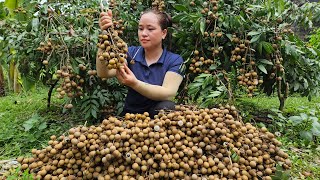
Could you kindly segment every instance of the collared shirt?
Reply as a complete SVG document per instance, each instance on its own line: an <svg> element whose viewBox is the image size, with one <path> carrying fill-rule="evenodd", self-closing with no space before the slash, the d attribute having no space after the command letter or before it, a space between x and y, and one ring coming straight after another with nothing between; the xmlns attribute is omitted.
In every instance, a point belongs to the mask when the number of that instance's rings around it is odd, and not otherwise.
<svg viewBox="0 0 320 180"><path fill-rule="evenodd" d="M164 48L161 56L157 62L152 64L148 66L146 61L143 47L139 46L131 46L128 50L128 59L127 57L128 66L134 74L138 80L154 85L162 86L165 75L168 71L172 71L181 75L180 68L183 62L182 56L173 53ZM142 95L129 87L127 96L125 102L124 111L130 112L141 113L147 111L154 105L158 102L150 99Z"/></svg>

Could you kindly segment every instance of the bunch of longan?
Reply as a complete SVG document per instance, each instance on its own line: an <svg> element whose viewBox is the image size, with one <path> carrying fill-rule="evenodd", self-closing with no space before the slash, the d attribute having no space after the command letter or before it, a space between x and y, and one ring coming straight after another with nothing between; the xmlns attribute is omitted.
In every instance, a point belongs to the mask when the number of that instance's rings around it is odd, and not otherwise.
<svg viewBox="0 0 320 180"><path fill-rule="evenodd" d="M238 84L243 86L247 88L247 92L249 97L251 97L253 96L253 92L257 89L258 84L262 84L263 82L263 80L259 79L258 74L258 73L253 70L246 72L246 70L242 68L239 70L240 74L237 78L238 80Z"/></svg>
<svg viewBox="0 0 320 180"><path fill-rule="evenodd" d="M126 43L120 38L117 31L115 30L108 29L108 31L104 31L105 33L99 35L99 42L97 46L98 46L99 50L98 59L105 62L108 69L116 69L121 67L126 61L128 48Z"/></svg>
<svg viewBox="0 0 320 180"><path fill-rule="evenodd" d="M191 62L189 66L189 70L190 72L195 74L202 73L210 73L209 67L215 62L211 59L206 59L205 57L201 56L199 51L197 50L196 50L193 52L194 56L191 60Z"/></svg>
<svg viewBox="0 0 320 180"><path fill-rule="evenodd" d="M49 38L47 42L40 42L40 45L37 49L37 50L42 52L45 53L50 53L53 49L53 44L51 38Z"/></svg>
<svg viewBox="0 0 320 180"><path fill-rule="evenodd" d="M82 77L74 72L72 67L70 66L62 66L61 69L57 70L56 72L56 76L61 79L62 79L62 82L60 84L60 88L59 86L56 90L58 93L58 98L61 99L65 97L66 96L70 98L74 98L79 97L83 95L82 88L83 83L85 82L84 77ZM82 64L79 64L79 67L80 71L84 71L86 70L86 66ZM70 102L69 104L65 104L64 108L69 109L73 108L73 106ZM96 71L92 73L95 73L96 75Z"/></svg>
<svg viewBox="0 0 320 180"><path fill-rule="evenodd" d="M164 0L152 0L152 5L151 3L152 7L153 8L159 10L161 12L165 10L165 4Z"/></svg>
<svg viewBox="0 0 320 180"><path fill-rule="evenodd" d="M211 1L206 1L202 3L203 9L201 11L202 14L207 14L212 17L214 18L212 19L216 19L216 17L214 17L219 15L215 13L219 10L219 0L209 0ZM196 5L195 1L191 1L190 4L191 6L195 6Z"/></svg>
<svg viewBox="0 0 320 180"><path fill-rule="evenodd" d="M249 48L250 41L248 40L241 40L235 35L232 36L232 41L235 45L236 46L231 52L231 56L230 61L232 62L241 61L243 64L248 63L249 60L245 59L247 58L247 54L250 52L248 48ZM254 61L250 60L251 65L254 65Z"/></svg>

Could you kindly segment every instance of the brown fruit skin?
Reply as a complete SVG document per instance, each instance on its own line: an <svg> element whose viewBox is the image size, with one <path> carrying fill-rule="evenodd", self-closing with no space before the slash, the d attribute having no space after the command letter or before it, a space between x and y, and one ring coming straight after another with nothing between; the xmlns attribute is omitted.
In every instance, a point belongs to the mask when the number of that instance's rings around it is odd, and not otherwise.
<svg viewBox="0 0 320 180"><path fill-rule="evenodd" d="M287 154L278 147L282 144L276 140L274 135L265 128L257 128L249 123L244 124L236 118L238 114L236 107L227 105L211 109L193 109L179 104L176 111L167 112L161 111L154 119L150 118L148 113L140 114L128 114L122 119L112 116L106 119L98 126L83 126L71 128L68 135L59 138L51 136L48 146L41 150L32 150L35 158L18 158L23 166L37 172L36 176L42 179L61 179L65 177L73 178L80 177L100 179L102 175L107 179L144 179L147 172L150 178L176 179L197 179L204 175L208 175L209 179L223 179L232 178L255 179L259 177L270 177L275 171L273 164L277 161L284 162L284 168L290 168L291 164ZM232 162L230 150L238 154L239 158L237 162ZM158 130L153 129L157 126Z"/></svg>
<svg viewBox="0 0 320 180"><path fill-rule="evenodd" d="M276 21L278 22L276 23L282 23L283 19L282 21L282 18L278 18Z"/></svg>
<svg viewBox="0 0 320 180"><path fill-rule="evenodd" d="M67 109L72 109L73 107L73 105L71 104L66 104L65 107Z"/></svg>
<svg viewBox="0 0 320 180"><path fill-rule="evenodd" d="M48 65L49 64L48 60L44 60L42 63L45 65Z"/></svg>
<svg viewBox="0 0 320 180"><path fill-rule="evenodd" d="M26 170L28 168L28 164L22 164L21 168L22 170Z"/></svg>

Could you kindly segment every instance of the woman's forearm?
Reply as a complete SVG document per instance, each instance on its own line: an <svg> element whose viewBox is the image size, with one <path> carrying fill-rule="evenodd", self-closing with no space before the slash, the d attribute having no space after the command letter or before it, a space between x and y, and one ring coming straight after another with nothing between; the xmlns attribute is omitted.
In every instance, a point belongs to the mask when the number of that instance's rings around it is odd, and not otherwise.
<svg viewBox="0 0 320 180"><path fill-rule="evenodd" d="M167 76L162 86L149 84L138 80L131 88L132 88L139 93L144 96L150 99L158 101L170 100L175 97L175 96L182 81L182 76L179 75L172 72L168 72L170 73L165 76Z"/></svg>

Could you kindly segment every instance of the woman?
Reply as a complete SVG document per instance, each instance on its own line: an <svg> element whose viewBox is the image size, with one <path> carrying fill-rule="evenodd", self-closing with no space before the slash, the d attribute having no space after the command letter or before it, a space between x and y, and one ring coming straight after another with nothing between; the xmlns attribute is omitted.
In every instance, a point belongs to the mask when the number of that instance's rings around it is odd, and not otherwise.
<svg viewBox="0 0 320 180"><path fill-rule="evenodd" d="M141 46L132 46L128 48L128 57L127 62L133 61L136 63L126 63L123 68L109 70L104 63L97 58L96 65L98 76L102 78L108 78L116 76L119 82L127 86L128 88L128 93L125 102L124 110L121 115L128 113L141 113L148 112L151 118L152 117L157 114L160 109L174 109L174 104L171 100L175 96L182 81L183 77L179 70L183 60L181 56L168 51L163 46L162 41L166 38L168 31L168 27L172 25L171 18L165 13L163 13L156 10L148 10L141 15L139 22L138 37ZM100 14L99 25L101 30L105 30L112 25L112 10L107 12L103 12Z"/></svg>

